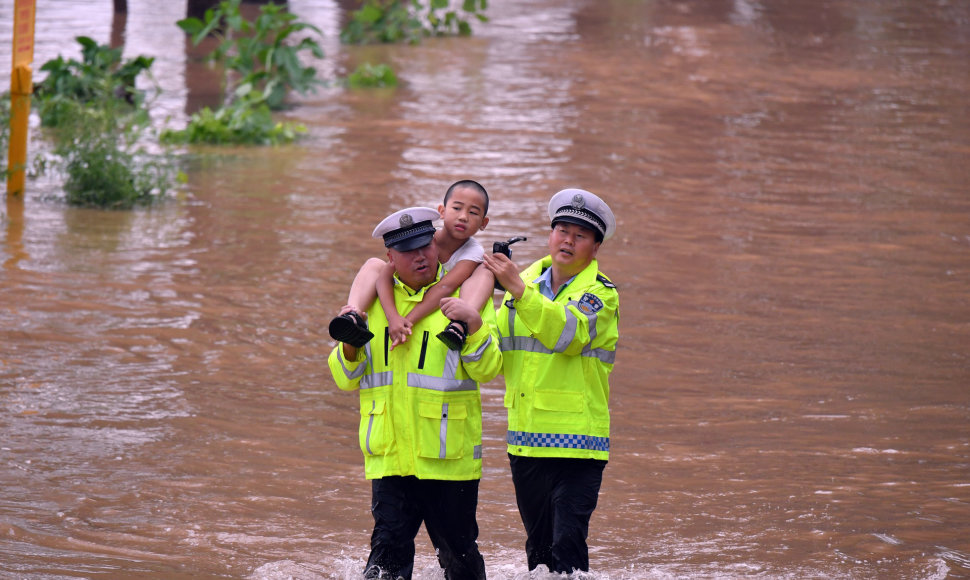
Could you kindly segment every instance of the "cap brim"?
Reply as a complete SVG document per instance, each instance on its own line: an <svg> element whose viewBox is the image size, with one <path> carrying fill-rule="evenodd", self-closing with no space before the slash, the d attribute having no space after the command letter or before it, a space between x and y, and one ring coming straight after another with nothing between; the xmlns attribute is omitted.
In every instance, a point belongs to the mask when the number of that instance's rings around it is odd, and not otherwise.
<svg viewBox="0 0 970 580"><path fill-rule="evenodd" d="M405 252L421 248L430 244L434 235L433 233L424 234L405 239L388 247L399 252Z"/></svg>
<svg viewBox="0 0 970 580"><path fill-rule="evenodd" d="M602 235L602 233L598 227L594 223L575 216L556 216L551 223L553 225L559 222L565 222L581 226L594 232L594 233Z"/></svg>

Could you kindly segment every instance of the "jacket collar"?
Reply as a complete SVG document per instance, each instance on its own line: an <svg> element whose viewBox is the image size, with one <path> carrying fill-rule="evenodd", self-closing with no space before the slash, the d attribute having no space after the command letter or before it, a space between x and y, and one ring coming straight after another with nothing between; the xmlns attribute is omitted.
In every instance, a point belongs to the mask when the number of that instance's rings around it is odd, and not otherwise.
<svg viewBox="0 0 970 580"><path fill-rule="evenodd" d="M584 287L592 285L599 271L597 259L594 258L588 266L574 277L567 285L566 287L572 286L578 284ZM547 256L531 264L523 277L528 283L536 284L538 277L551 267L552 261L551 256Z"/></svg>
<svg viewBox="0 0 970 580"><path fill-rule="evenodd" d="M410 300L422 301L425 291L440 281L443 273L443 267L439 261L435 277L433 281L424 287L417 290L413 289L400 280L396 272L394 275L395 287L395 291L399 290L403 291Z"/></svg>

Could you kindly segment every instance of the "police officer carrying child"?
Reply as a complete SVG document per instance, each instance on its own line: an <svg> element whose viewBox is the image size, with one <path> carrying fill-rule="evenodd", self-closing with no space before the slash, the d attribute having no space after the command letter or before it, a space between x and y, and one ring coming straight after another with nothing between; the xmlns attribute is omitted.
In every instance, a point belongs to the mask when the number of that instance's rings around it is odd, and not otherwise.
<svg viewBox="0 0 970 580"><path fill-rule="evenodd" d="M458 291L441 301L441 308L414 324L412 339L390 350L387 318L379 301L375 301L365 316L375 338L359 348L340 342L329 356L329 366L337 386L343 390L359 390L361 409L359 440L364 457L365 477L372 482L372 514L375 520L364 578L411 579L415 552L414 539L423 521L448 580L485 580L485 566L477 545L478 530L476 513L482 466L482 411L479 384L493 379L501 369L501 359L491 302L480 311L457 297ZM431 208L408 208L391 214L378 225L373 236L382 238L395 271L394 300L399 314L406 315L441 276L432 222L441 216ZM468 324L467 340L460 350L451 350L440 340L430 340L452 319Z"/></svg>
<svg viewBox="0 0 970 580"><path fill-rule="evenodd" d="M554 194L548 207L552 230L548 242L549 254L519 274L514 263L502 254L486 254L484 264L507 290L497 315L506 385L504 401L508 417L507 446L518 508L527 534L526 551L530 571L543 564L552 572L589 571L587 539L590 518L595 508L610 447L609 376L613 368L618 334L618 292L613 283L599 271L596 256L602 242L614 234L617 223L608 205L596 195L582 189L567 189Z"/></svg>

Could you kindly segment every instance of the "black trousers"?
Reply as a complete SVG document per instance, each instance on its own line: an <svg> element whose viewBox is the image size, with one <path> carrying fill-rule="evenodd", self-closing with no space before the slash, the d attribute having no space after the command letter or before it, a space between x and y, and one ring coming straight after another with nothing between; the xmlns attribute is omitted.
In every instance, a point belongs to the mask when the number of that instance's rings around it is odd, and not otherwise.
<svg viewBox="0 0 970 580"><path fill-rule="evenodd" d="M533 570L543 563L551 572L570 573L576 570L588 572L589 566L587 539L590 518L596 506L604 468L607 462L603 460L562 458L535 458L509 455L518 508L527 534L526 551L529 569Z"/></svg>
<svg viewBox="0 0 970 580"><path fill-rule="evenodd" d="M372 480L372 512L375 524L371 539L371 552L365 568L365 579L412 579L415 551L415 538L423 521L438 555L438 560L448 580L485 580L485 565L477 545L478 529L476 515L479 485L479 480L461 481L424 480L411 476L405 477L396 476Z"/></svg>

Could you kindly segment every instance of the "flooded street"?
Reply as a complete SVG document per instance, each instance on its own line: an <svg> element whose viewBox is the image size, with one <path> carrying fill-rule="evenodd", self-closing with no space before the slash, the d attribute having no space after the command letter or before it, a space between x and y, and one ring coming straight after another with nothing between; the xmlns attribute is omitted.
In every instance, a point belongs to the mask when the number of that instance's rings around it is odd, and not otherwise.
<svg viewBox="0 0 970 580"><path fill-rule="evenodd" d="M600 266L621 291L620 342L612 380L613 449L589 537L592 580L711 578L921 579L970 578L970 3L957 0L493 0L471 38L430 39L417 46L344 47L337 41L345 11L333 0L291 0L291 11L325 31L320 74L333 82L280 116L307 126L309 136L292 147L195 149L182 167L190 180L181 194L153 208L122 212L68 208L55 181L29 181L24 203L6 203L0 238L0 578L244 578L357 579L367 555L372 522L357 435L358 397L336 389L327 367L329 319L342 304L358 264L384 251L370 231L397 207L439 204L448 184L465 177L480 181L493 197L483 243L525 234L513 257L522 268L546 253L548 197L564 187L586 187L611 203L619 221L617 235L599 249ZM189 56L175 21L185 15L185 4L129 0L124 56L155 55L154 75L162 90L153 112L159 124L183 125L188 111L212 99L213 78ZM502 378L484 385L485 469L479 506L480 544L491 580L530 580L505 448ZM34 80L42 63L58 54L76 57L78 33L106 44L113 35L110 1L38 2ZM364 61L391 63L403 83L395 90L349 91L335 82ZM419 535L416 580L442 579L424 530ZM14 0L0 0L0 46L10 47ZM2 56L0 72L6 84L11 63Z"/></svg>

